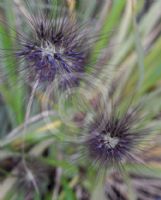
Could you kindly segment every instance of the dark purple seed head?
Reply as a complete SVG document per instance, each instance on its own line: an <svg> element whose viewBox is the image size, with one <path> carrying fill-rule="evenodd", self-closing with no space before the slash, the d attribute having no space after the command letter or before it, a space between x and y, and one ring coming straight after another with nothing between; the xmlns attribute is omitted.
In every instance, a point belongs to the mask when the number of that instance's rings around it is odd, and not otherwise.
<svg viewBox="0 0 161 200"><path fill-rule="evenodd" d="M126 113L119 117L119 116L115 114L110 114L112 115L106 117L103 122L101 117L96 119L89 125L88 129L88 133L85 139L84 146L87 152L88 156L97 166L102 167L115 166L120 168L125 161L136 161L136 157L135 154L138 150L138 146L144 137L150 130L146 129L139 130L141 129L136 128L139 122L139 118L137 122L137 117L136 112L133 111Z"/></svg>
<svg viewBox="0 0 161 200"><path fill-rule="evenodd" d="M62 83L60 84L63 85L66 81L67 85L71 78L72 85L78 82L74 76L74 73L81 73L85 71L85 65L88 53L87 48L89 51L89 46L88 44L90 35L87 34L85 30L81 27L79 23L73 20L72 19L67 12L58 13L56 19L54 16L46 15L42 12L41 17L35 16L31 18L32 25L34 29L32 27L31 39L23 40L23 43L20 43L20 50L16 54L17 58L24 60L27 63L28 69L32 75L37 78L41 81L46 81L50 82L54 80L56 76L63 76L68 78L63 80L60 78ZM60 10L56 12L61 12ZM72 73L72 78L70 77ZM69 74L69 78L67 77Z"/></svg>

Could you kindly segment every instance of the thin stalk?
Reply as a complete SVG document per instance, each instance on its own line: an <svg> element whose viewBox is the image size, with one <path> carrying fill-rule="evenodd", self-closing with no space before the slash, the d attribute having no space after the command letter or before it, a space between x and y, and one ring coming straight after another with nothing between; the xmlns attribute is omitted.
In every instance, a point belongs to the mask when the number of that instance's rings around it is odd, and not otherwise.
<svg viewBox="0 0 161 200"><path fill-rule="evenodd" d="M30 115L33 102L36 90L39 83L39 80L37 80L34 85L32 89L31 95L26 109L25 120L23 130L22 136L23 136L22 154L23 155L22 159L22 163L24 166L24 170L25 168L28 177L32 182L36 192L38 193L36 194L39 194L39 190L33 174L29 168L28 169L27 164L25 158L25 136L28 122Z"/></svg>

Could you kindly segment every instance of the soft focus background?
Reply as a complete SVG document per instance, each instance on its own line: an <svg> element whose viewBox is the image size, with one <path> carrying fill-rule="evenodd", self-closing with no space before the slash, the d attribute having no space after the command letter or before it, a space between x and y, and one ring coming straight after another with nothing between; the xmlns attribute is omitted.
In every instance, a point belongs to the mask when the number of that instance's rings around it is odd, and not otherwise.
<svg viewBox="0 0 161 200"><path fill-rule="evenodd" d="M0 0L0 60L0 170L0 200L33 200L41 199L46 200L90 200L103 200L107 199L114 200L161 200L161 139L160 135L161 104L161 0L66 0L66 7L72 12L78 13L80 20L85 23L87 20L99 36L97 41L93 46L90 54L93 65L92 71L87 69L87 73L90 77L95 71L95 78L98 78L100 86L109 88L109 84L113 87L111 92L115 98L126 102L135 90L134 101L143 103L144 107L144 111L149 117L149 125L154 127L157 133L139 157L147 163L142 165L129 165L125 166L128 173L123 177L115 171L107 170L107 183L102 183L96 175L95 169L90 168L83 160L79 159L79 150L76 145L69 144L65 138L68 134L73 138L82 130L82 126L74 126L74 121L80 122L85 114L92 106L88 106L81 107L83 103L79 100L72 106L69 98L63 107L64 99L49 104L41 90L36 92L32 108L32 112L27 124L27 129L25 135L23 133L23 126L27 103L31 94L31 87L17 74L12 74L13 68L18 68L19 64L14 56L4 54L4 49L10 51L16 47L16 39L18 36L15 30L27 33L27 28L25 24L25 18L21 11L25 8L25 0ZM48 4L46 0L38 1L29 1L33 8L38 7L42 9L46 8ZM98 94L97 87L91 90L92 101L92 105L94 104ZM22 160L22 149L25 149L26 168L25 169ZM60 1L56 0L59 8ZM73 119L73 111L76 115Z"/></svg>

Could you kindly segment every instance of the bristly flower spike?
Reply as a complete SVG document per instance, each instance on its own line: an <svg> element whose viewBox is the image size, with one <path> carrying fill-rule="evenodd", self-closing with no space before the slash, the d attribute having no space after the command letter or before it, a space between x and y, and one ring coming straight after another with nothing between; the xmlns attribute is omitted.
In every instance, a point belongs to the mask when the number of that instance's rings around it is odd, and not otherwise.
<svg viewBox="0 0 161 200"><path fill-rule="evenodd" d="M61 85L65 86L71 83L73 84L78 82L77 78L74 74L82 73L85 72L85 66L91 44L91 34L87 33L87 26L79 24L78 20L73 18L71 12L67 11L67 9L63 8L50 9L51 5L49 4L47 9L43 11L36 8L35 13L28 15L27 18L28 19L31 31L27 38L21 38L18 42L18 51L16 52L16 56L18 60L25 61L26 65L26 69L28 70L28 75L30 79L38 79L40 84L45 82L50 83L58 77L59 77L61 81ZM31 4L27 0L27 5L31 8Z"/></svg>
<svg viewBox="0 0 161 200"><path fill-rule="evenodd" d="M137 162L142 163L141 159L138 156L138 154L144 141L146 136L150 133L151 130L149 128L143 127L143 122L140 118L139 113L139 107L130 110L130 108L125 112L121 114L117 114L116 108L113 108L111 113L108 113L103 117L100 115L95 118L91 123L89 123L87 131L87 135L83 136L83 146L82 150L84 155L90 160L92 164L100 169L105 169L109 167L116 168L121 171L123 170L123 164L126 162Z"/></svg>
<svg viewBox="0 0 161 200"><path fill-rule="evenodd" d="M49 177L50 167L41 162L34 157L33 157L26 159L27 172L26 169L24 167L23 163L20 163L19 167L18 165L16 176L17 174L17 180L15 185L17 190L18 190L18 193L23 193L25 199L33 199L35 194L40 198L45 192L47 188L49 181Z"/></svg>

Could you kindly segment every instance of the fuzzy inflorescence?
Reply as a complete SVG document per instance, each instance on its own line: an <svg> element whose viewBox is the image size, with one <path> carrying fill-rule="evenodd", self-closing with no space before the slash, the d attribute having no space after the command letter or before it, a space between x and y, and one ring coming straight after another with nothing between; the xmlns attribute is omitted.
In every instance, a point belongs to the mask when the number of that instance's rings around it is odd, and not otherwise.
<svg viewBox="0 0 161 200"><path fill-rule="evenodd" d="M51 26L46 28L49 30L45 30L43 23L37 27L37 35L39 40L37 40L34 44L31 42L26 41L26 44L23 45L21 50L17 53L18 58L23 58L28 62L29 66L33 70L35 74L37 74L39 79L41 80L50 81L54 80L56 73L71 74L75 72L81 72L83 69L84 58L85 58L84 52L78 49L78 45L76 40L75 42L74 40L76 36L72 35L72 31L68 33L67 30L58 30L57 33L54 32L55 28Z"/></svg>
<svg viewBox="0 0 161 200"><path fill-rule="evenodd" d="M138 161L135 155L138 149L138 146L145 136L149 130L147 129L138 129L137 127L139 123L139 119L137 119L137 115L135 111L129 111L120 116L113 113L103 118L102 117L98 117L90 124L88 128L88 133L86 137L85 135L84 146L89 158L94 162L96 166L102 167L115 166L120 168L125 161Z"/></svg>
<svg viewBox="0 0 161 200"><path fill-rule="evenodd" d="M90 39L91 35L86 31L87 27L79 24L78 20L73 18L72 14L70 14L62 8L58 10L57 9L56 14L52 14L53 10L50 11L50 9L45 12L40 10L37 14L31 15L29 18L30 25L32 30L30 34L19 42L19 49L16 53L16 57L21 60L25 61L27 65L28 75L32 77L33 79L37 79L41 82L50 82L54 80L58 77L60 81L60 85L64 87L67 85L78 83L79 79L77 74L85 72L85 66L90 46Z"/></svg>
<svg viewBox="0 0 161 200"><path fill-rule="evenodd" d="M49 183L49 176L50 168L43 163L33 157L29 159L28 159L25 166L21 163L18 168L17 173L17 177L16 188L19 192L23 192L25 197L25 199L33 199L35 194L36 193L40 195L40 196L43 195Z"/></svg>

